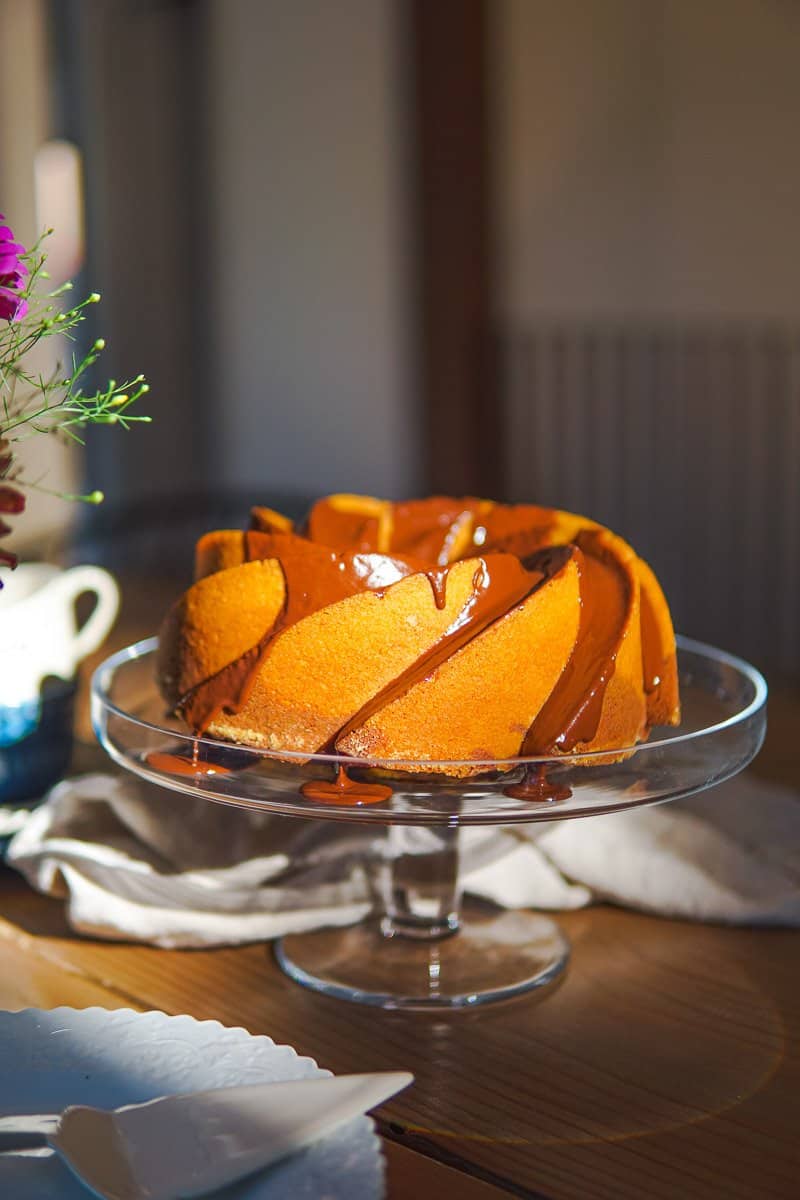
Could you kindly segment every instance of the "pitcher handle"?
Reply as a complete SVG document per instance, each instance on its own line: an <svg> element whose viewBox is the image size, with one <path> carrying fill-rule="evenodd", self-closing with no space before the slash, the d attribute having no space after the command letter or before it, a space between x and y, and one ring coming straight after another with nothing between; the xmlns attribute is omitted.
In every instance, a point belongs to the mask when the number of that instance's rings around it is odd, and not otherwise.
<svg viewBox="0 0 800 1200"><path fill-rule="evenodd" d="M61 593L67 603L74 603L80 595L86 592L95 592L96 604L91 614L77 634L72 647L73 661L75 665L99 647L111 629L119 608L119 588L113 577L102 568L92 565L76 566L67 571L50 586Z"/></svg>

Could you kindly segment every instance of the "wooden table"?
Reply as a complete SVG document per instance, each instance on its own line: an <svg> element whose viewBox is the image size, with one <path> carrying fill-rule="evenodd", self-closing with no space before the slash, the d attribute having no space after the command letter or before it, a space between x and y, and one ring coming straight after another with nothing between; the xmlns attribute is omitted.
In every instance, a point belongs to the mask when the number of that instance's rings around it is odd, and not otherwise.
<svg viewBox="0 0 800 1200"><path fill-rule="evenodd" d="M17 875L0 869L0 1006L125 1006L212 1018L284 1041L336 1072L398 1068L413 1070L417 1083L378 1112L387 1153L390 1198L487 1200L502 1194L549 1200L786 1200L800 1196L800 934L792 931L731 929L656 919L601 906L559 918L573 943L573 963L559 989L475 1012L440 1016L389 1013L326 999L295 986L278 971L268 946L177 952L81 939L70 932L61 902L37 896ZM771 735L758 770L786 780L799 779L798 697L787 690L778 697ZM78 766L97 765L97 750L81 748ZM140 631L129 620L114 640L121 643Z"/></svg>

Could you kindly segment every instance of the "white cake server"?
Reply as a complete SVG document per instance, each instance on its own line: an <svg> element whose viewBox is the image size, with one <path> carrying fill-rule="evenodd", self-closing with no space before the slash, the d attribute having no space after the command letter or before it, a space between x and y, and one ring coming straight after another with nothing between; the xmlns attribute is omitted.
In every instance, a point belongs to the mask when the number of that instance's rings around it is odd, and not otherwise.
<svg viewBox="0 0 800 1200"><path fill-rule="evenodd" d="M413 1076L403 1071L330 1077L226 1088L166 1097L109 1111L74 1105L59 1113L0 1117L0 1151L47 1145L57 1152L81 1181L103 1200L171 1200L201 1196L263 1168L330 1133L336 1127L380 1104L413 1082Z"/></svg>

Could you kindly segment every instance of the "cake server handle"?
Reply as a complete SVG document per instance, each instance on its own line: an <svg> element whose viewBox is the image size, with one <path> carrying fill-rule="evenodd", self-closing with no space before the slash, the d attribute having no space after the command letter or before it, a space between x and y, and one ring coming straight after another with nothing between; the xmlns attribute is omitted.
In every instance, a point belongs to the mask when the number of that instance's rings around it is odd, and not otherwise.
<svg viewBox="0 0 800 1200"><path fill-rule="evenodd" d="M49 1136L55 1132L60 1118L57 1114L24 1114L0 1117L0 1153L47 1146Z"/></svg>

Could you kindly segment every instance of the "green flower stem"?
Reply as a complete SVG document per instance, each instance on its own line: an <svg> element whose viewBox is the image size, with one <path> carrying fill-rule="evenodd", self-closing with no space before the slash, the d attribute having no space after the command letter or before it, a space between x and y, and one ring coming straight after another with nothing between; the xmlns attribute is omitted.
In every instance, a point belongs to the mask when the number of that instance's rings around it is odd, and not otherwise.
<svg viewBox="0 0 800 1200"><path fill-rule="evenodd" d="M27 285L22 295L28 311L0 325L0 479L20 487L28 487L47 492L40 484L22 479L14 458L14 445L36 434L50 433L83 444L80 432L90 425L116 425L128 430L133 424L150 423L151 417L129 411L150 389L142 374L118 384L115 380L88 395L84 394L82 382L105 348L104 339L97 339L79 361L72 355L71 369L65 370L60 362L47 377L26 368L26 359L39 343L55 334L75 341L75 331L85 319L88 306L98 303L101 297L95 292L63 311L60 302L73 286L69 281L49 291L40 286L48 278L42 246L48 231L29 252L20 257L28 269ZM99 491L85 494L48 493L89 503L100 503L103 498Z"/></svg>

